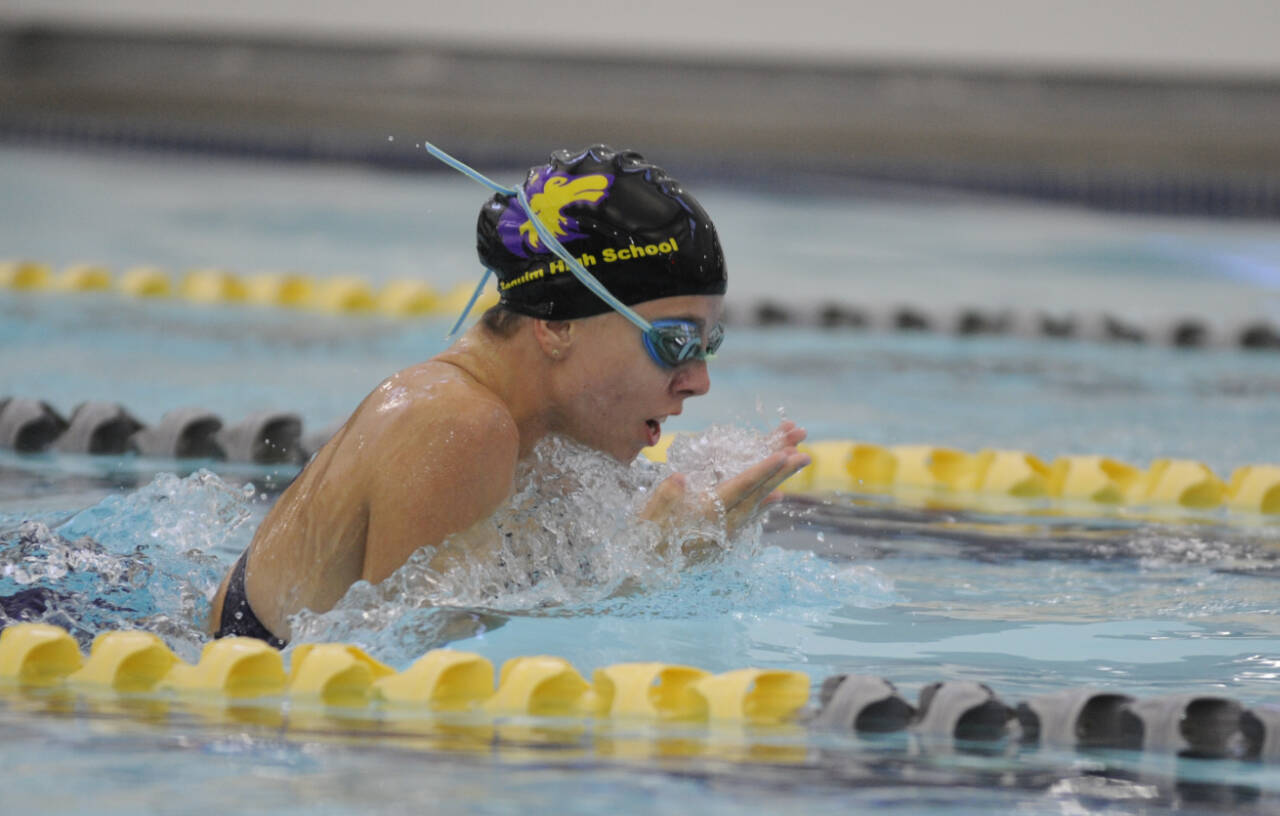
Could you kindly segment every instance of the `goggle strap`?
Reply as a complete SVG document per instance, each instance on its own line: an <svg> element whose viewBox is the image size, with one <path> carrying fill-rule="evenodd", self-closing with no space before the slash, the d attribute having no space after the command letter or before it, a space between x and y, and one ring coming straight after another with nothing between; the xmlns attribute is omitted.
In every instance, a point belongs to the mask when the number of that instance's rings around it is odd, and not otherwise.
<svg viewBox="0 0 1280 816"><path fill-rule="evenodd" d="M508 188L493 181L469 166L440 149L429 142L424 141L423 146L430 154L454 169L483 185L500 194L515 195L516 191L512 188Z"/></svg>
<svg viewBox="0 0 1280 816"><path fill-rule="evenodd" d="M452 339L457 333L482 293L489 277L492 273L492 270L486 267L485 272L471 296L458 319L445 339L448 340Z"/></svg>

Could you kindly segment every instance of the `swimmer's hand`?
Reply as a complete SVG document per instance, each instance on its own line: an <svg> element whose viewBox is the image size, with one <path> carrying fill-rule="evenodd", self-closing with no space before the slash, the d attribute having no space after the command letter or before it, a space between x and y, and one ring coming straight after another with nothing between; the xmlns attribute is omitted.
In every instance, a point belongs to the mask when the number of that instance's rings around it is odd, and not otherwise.
<svg viewBox="0 0 1280 816"><path fill-rule="evenodd" d="M751 523L763 508L780 500L783 496L778 489L782 482L810 463L810 456L797 451L796 446L806 438L806 430L786 420L771 434L774 450L768 456L736 475L724 480L714 487L714 496L689 496L686 475L677 472L658 485L639 517L669 528L697 520L721 523L728 538L732 538L744 527ZM707 555L716 548L713 542L694 540L684 544L687 556Z"/></svg>

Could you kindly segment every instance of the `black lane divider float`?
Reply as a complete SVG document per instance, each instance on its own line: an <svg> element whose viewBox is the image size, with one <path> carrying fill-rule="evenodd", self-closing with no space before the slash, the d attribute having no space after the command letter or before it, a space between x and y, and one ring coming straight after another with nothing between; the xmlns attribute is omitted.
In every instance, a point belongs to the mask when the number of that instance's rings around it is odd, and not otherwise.
<svg viewBox="0 0 1280 816"><path fill-rule="evenodd" d="M1141 318L1105 312L1089 313L1036 309L1022 310L969 307L934 307L919 305L879 306L829 302L810 304L758 299L754 304L730 303L726 308L726 323L764 327L808 327L908 333L943 333L966 337L1010 335L1029 338L1066 339L1139 345L1146 344L1188 349L1217 347L1251 350L1280 350L1280 324L1258 317L1222 321L1194 316L1150 316Z"/></svg>
<svg viewBox="0 0 1280 816"><path fill-rule="evenodd" d="M1217 695L1177 694L1139 699L1110 689L1076 688L1035 696L1010 707L986 685L971 681L951 681L929 684L921 689L917 707L904 700L891 682L875 676L835 675L823 681L819 707L810 724L824 729L872 734L907 731L928 737L981 742L1014 738L1023 743L1070 750L1093 749L1140 750L1200 759L1239 759L1273 761L1280 759L1280 706L1261 705L1250 708L1231 698Z"/></svg>
<svg viewBox="0 0 1280 816"><path fill-rule="evenodd" d="M0 397L0 448L30 454L52 450L63 453L103 455L136 454L152 458L207 459L264 464L301 464L337 430L331 427L304 438L301 418L295 413L266 411L252 414L232 426L225 426L219 415L197 407L180 408L167 413L154 426L146 426L120 404L112 402L88 402L80 404L67 419L47 402L33 399Z"/></svg>
<svg viewBox="0 0 1280 816"><path fill-rule="evenodd" d="M1000 335L1193 348L1280 349L1280 322L1260 316L1214 319L1193 315L1133 316L1109 311L1085 312L1039 308L1019 309L993 307L872 304L829 300L815 302L738 298L726 304L725 322L736 326L799 327L909 333L944 333L964 337ZM397 280L379 287L356 277L319 278L303 274L262 273L245 277L217 267L191 269L173 281L164 269L145 266L127 269L117 278L104 265L74 264L56 273L50 265L35 261L0 261L0 289L21 292L111 292L134 298L179 298L201 306L234 305L299 309L346 315L379 315L398 318L456 315L469 299L473 286L465 282L442 292L419 280ZM478 311L497 302L496 293L490 289L476 306Z"/></svg>

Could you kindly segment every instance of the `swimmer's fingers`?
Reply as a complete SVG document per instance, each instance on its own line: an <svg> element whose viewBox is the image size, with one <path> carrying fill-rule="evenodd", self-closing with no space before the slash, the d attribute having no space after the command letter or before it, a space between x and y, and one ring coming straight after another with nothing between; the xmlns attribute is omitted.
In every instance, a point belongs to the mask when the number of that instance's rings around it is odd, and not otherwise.
<svg viewBox="0 0 1280 816"><path fill-rule="evenodd" d="M811 463L811 456L791 448L786 451L787 457L783 465L770 481L766 488L767 493L772 494L787 479Z"/></svg>
<svg viewBox="0 0 1280 816"><path fill-rule="evenodd" d="M735 510L741 505L745 505L748 512L753 512L756 506L788 478L810 462L810 457L791 448L774 453L736 476L716 486L717 493L727 513Z"/></svg>
<svg viewBox="0 0 1280 816"><path fill-rule="evenodd" d="M797 452L793 449L782 454L780 462L769 471L768 475L751 487L732 508L726 503L726 524L731 532L748 522L760 508L779 501L782 497L778 489L785 480L810 463L810 456Z"/></svg>
<svg viewBox="0 0 1280 816"><path fill-rule="evenodd" d="M717 484L715 490L721 504L726 512L731 512L742 502L747 501L763 487L785 464L787 456L784 452L779 451L757 462L738 474Z"/></svg>

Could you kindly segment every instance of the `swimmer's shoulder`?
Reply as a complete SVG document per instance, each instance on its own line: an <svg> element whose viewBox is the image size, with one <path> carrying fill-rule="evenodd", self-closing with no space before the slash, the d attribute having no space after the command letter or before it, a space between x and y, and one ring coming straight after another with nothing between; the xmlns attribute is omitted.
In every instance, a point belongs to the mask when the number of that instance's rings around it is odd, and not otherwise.
<svg viewBox="0 0 1280 816"><path fill-rule="evenodd" d="M442 535L460 530L491 514L511 491L519 453L519 431L507 405L455 366L429 361L399 372L386 380L363 402L352 424L356 445L348 447L349 457L367 494L389 505L398 516L421 498L429 496L432 518L444 524Z"/></svg>
<svg viewBox="0 0 1280 816"><path fill-rule="evenodd" d="M458 366L441 361L431 360L400 371L384 380L364 402L358 412L359 423L380 434L395 433L399 443L427 442L433 446L466 450L482 444L485 448L497 447L509 452L514 462L519 440L518 429L507 405Z"/></svg>

